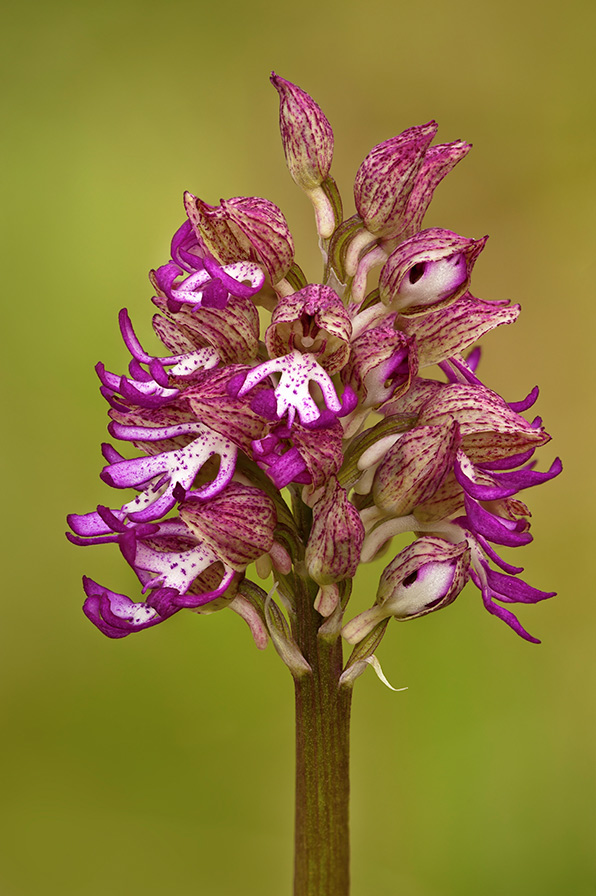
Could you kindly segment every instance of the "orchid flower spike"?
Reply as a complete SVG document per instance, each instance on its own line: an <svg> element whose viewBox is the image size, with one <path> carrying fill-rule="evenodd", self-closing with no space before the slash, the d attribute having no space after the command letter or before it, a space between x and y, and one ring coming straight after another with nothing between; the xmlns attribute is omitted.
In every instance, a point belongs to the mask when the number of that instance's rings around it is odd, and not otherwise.
<svg viewBox="0 0 596 896"><path fill-rule="evenodd" d="M270 639L296 678L313 672L294 636L302 630L305 594L318 625L317 643L337 643L340 636L356 650L343 673L342 684L351 683L370 663L391 619L412 621L452 605L467 584L477 587L482 605L526 641L535 642L513 610L554 597L520 578L522 571L501 548L522 548L533 539L525 492L557 477L563 468L557 458L545 469L534 456L551 440L540 419L526 416L538 396L537 386L523 399L509 402L482 382L478 341L517 319L521 308L504 300L481 300L472 294L474 269L488 238L422 224L436 187L471 149L462 139L436 144L437 122L414 125L374 146L358 167L352 188L356 213L345 221L339 188L331 176L335 137L325 113L303 88L273 72L270 79L278 95L281 142L291 178L313 204L324 275L312 283L297 261L292 233L281 209L268 199L250 195L206 201L187 191L184 196L185 219L150 278L153 289L153 329L161 348L140 341L125 308L118 317L129 369L120 374L97 364L101 392L108 404L109 433L123 448L104 443L102 481L125 496L68 518L70 542L80 545L116 544L140 582L140 596L133 600L85 577L84 613L103 634L114 639L154 627L185 608L201 615L229 608L246 621L258 648ZM371 607L347 617L353 581L361 565L388 553ZM268 594L248 578L252 564L261 578L275 574L276 585Z"/></svg>

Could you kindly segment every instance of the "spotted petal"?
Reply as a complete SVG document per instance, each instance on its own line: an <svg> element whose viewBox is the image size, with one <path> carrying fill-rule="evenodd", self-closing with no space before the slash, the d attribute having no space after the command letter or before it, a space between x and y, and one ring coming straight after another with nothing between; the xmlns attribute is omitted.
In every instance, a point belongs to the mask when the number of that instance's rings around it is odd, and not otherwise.
<svg viewBox="0 0 596 896"><path fill-rule="evenodd" d="M313 356L294 350L291 354L265 362L249 372L238 394L242 396L251 390L257 383L274 374L281 374L280 379L274 391L277 402L277 414L280 420L288 411L288 423L291 427L297 412L302 425L312 423L320 417L321 411L310 393L309 388L311 381L320 387L326 407L336 414L343 409L330 377Z"/></svg>

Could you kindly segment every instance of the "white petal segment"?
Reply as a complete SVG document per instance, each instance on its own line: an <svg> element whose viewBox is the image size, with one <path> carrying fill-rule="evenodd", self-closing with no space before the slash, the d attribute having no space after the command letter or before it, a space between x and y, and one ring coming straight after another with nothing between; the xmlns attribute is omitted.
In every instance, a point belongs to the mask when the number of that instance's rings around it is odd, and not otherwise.
<svg viewBox="0 0 596 896"><path fill-rule="evenodd" d="M192 274L172 289L172 294L178 301L185 302L196 306L202 304L202 293L204 289L212 280L212 273L204 269ZM221 266L222 273L239 284L247 284L252 291L256 292L263 286L265 279L265 274L257 264L247 261L238 261L238 262Z"/></svg>
<svg viewBox="0 0 596 896"><path fill-rule="evenodd" d="M232 478L235 468L237 449L234 443L199 422L168 427L155 428L115 425L111 429L118 438L146 440L169 438L191 432L196 435L195 440L183 448L155 455L116 462L106 467L102 474L105 480L115 487L137 487L149 483L134 499L124 505L116 514L119 519L131 514L136 521L145 521L157 518L170 510L175 503L173 495L175 485L179 484L186 490L190 489L199 470L210 457L220 455L220 465L216 478L196 490L197 495L204 499L212 496L222 490Z"/></svg>
<svg viewBox="0 0 596 896"><path fill-rule="evenodd" d="M136 549L135 562L135 568L150 573L155 573L156 577L149 580L144 586L143 591L159 587L169 587L174 588L181 594L185 594L196 577L207 568L220 559L216 553L207 545L199 544L188 550L180 552L170 551L158 551L139 541Z"/></svg>
<svg viewBox="0 0 596 896"><path fill-rule="evenodd" d="M303 425L315 422L319 417L321 412L309 390L310 383L314 381L320 388L327 408L337 414L342 407L334 386L329 376L312 355L295 350L288 355L265 362L249 372L242 387L239 392L239 396L246 394L258 383L272 374L280 374L280 379L274 390L277 402L277 413L280 420L288 411L288 425L292 425L297 411L300 421Z"/></svg>

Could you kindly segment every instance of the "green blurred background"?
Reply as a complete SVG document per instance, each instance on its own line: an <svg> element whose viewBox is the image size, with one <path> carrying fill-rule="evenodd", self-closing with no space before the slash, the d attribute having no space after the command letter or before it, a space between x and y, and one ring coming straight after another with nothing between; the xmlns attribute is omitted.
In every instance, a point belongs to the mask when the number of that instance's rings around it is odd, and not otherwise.
<svg viewBox="0 0 596 896"><path fill-rule="evenodd" d="M511 401L541 384L539 406L554 441L542 451L541 469L560 453L565 475L530 495L536 541L522 553L528 581L560 597L519 614L543 645L528 645L483 610L476 590L467 590L448 611L391 628L378 653L390 682L410 689L393 695L369 672L357 683L353 718L353 896L583 896L594 893L594 710L590 628L594 621L593 548L594 158L594 5L588 2L410 3L303 2L298 4L114 1L13 3L3 16L3 186L5 435L2 441L5 535L2 682L0 896L158 896L281 896L290 892L293 815L293 701L291 679L271 649L257 653L240 618L226 612L203 618L184 612L159 629L116 643L103 638L82 616L82 572L119 591L135 587L116 549L75 550L63 539L65 513L90 509L110 493L98 479L106 418L92 365L101 358L110 369L123 370L126 358L115 319L126 304L142 338L150 335L151 292L145 272L167 259L170 236L183 219L182 192L186 187L210 202L236 195L265 195L283 207L296 238L298 258L315 280L319 270L310 208L286 172L277 129L277 96L267 79L272 68L317 98L336 131L334 173L349 206L353 174L370 147L411 125L437 118L440 140L468 139L475 149L440 188L425 223L491 239L474 272L474 294L523 302L518 325L487 336L482 376ZM366 568L355 605L369 606L380 569Z"/></svg>

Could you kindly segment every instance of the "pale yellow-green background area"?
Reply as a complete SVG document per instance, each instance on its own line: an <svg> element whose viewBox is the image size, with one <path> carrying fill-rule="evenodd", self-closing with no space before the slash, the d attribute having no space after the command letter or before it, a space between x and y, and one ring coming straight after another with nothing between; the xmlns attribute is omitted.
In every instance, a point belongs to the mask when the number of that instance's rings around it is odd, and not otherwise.
<svg viewBox="0 0 596 896"><path fill-rule="evenodd" d="M151 306L146 271L167 259L170 236L183 220L182 193L186 187L210 202L234 195L265 195L283 207L296 237L298 257L314 280L320 275L309 205L287 175L277 129L277 96L267 79L272 68L313 94L335 127L334 172L350 212L352 176L370 147L411 125L438 119L440 140L469 139L475 149L440 188L425 224L491 238L474 272L474 294L522 301L519 323L487 337L481 374L489 386L516 401L538 382L543 390L537 407L554 439L539 459L542 470L560 453L565 475L529 494L536 542L522 552L528 581L560 596L519 615L543 645L528 645L483 610L478 592L469 588L450 609L405 625L393 623L378 653L390 682L410 689L394 695L368 671L356 687L353 717L353 896L587 896L594 893L593 576L594 294L594 4L589 2L409 3L388 2L217 3L112 1L13 3L4 16L2 343L4 548L1 629L2 651L0 896L284 896L291 887L293 808L293 703L291 679L271 648L257 653L240 618L225 612L205 619L183 612L161 627L116 643L103 638L81 614L83 571L116 590L138 592L116 548L75 549L63 537L67 511L83 512L112 497L98 477L107 416L92 366L100 359L119 372L128 360L117 330L117 311L126 304L142 337L149 339ZM366 568L354 603L362 609L372 601L379 569Z"/></svg>

